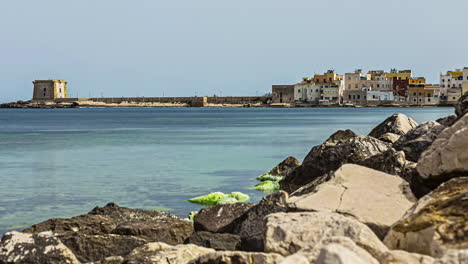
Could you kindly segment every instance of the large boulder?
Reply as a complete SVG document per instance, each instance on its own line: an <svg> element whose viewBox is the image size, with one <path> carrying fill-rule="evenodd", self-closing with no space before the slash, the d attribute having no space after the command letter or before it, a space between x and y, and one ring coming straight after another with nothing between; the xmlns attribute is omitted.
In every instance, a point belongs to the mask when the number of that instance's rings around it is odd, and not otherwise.
<svg viewBox="0 0 468 264"><path fill-rule="evenodd" d="M189 264L271 264L280 263L283 259L282 255L276 254L270 254L258 252L229 251L219 251L214 253L210 253L199 257L189 262Z"/></svg>
<svg viewBox="0 0 468 264"><path fill-rule="evenodd" d="M119 206L113 203L110 203L104 207L97 207L87 214L67 219L51 219L35 225L25 230L26 233L38 233L46 231L51 231L58 234L75 233L79 234L98 235L112 234L127 235L142 238L149 242L155 241L164 242L170 244L178 244L183 243L185 239L191 235L193 231L192 223L175 215L166 212L127 208Z"/></svg>
<svg viewBox="0 0 468 264"><path fill-rule="evenodd" d="M291 172L297 167L301 165L301 162L299 161L295 158L290 156L266 173L261 175L257 177L257 180L262 181L276 181L280 180Z"/></svg>
<svg viewBox="0 0 468 264"><path fill-rule="evenodd" d="M336 170L342 165L346 163L356 163L364 160L370 157L381 153L389 149L391 145L373 137L367 136L358 136L356 137L349 137L336 143L330 143L329 140L319 146L314 147L306 157L302 165L298 167L280 182L281 189L291 193L322 175Z"/></svg>
<svg viewBox="0 0 468 264"><path fill-rule="evenodd" d="M399 249L422 254L430 255L434 257L440 257L449 251L468 248L468 177L458 177L442 184L432 192L422 198L415 204L410 209L401 220L394 224L386 236L384 241L389 248L394 249Z"/></svg>
<svg viewBox="0 0 468 264"><path fill-rule="evenodd" d="M389 117L373 129L368 135L377 138L379 138L388 133L392 133L400 136L405 134L409 131L414 128L418 125L414 120L401 113L396 113Z"/></svg>
<svg viewBox="0 0 468 264"><path fill-rule="evenodd" d="M293 254L312 245L316 245L329 238L338 236L350 238L354 243L368 252L374 257L379 256L388 250L385 246L369 227L352 218L335 213L315 212L297 212L293 213L278 213L267 216L265 220L265 252L272 253L277 253L286 256Z"/></svg>
<svg viewBox="0 0 468 264"><path fill-rule="evenodd" d="M187 244L193 244L204 247L208 248L212 248L216 250L226 250L231 251L240 250L241 246L241 241L239 236L234 234L222 233L216 233L201 231L193 234L184 242Z"/></svg>
<svg viewBox="0 0 468 264"><path fill-rule="evenodd" d="M58 239L50 234L40 233L42 234L30 234L13 231L5 234L0 241L0 263L22 263L27 264L31 263L42 264L78 264L80 263L71 250Z"/></svg>
<svg viewBox="0 0 468 264"><path fill-rule="evenodd" d="M441 182L454 177L461 176L468 176L468 114L461 118L453 125L449 127L439 134L437 138L431 146L422 155L418 163L417 168L419 175L423 181L436 186Z"/></svg>
<svg viewBox="0 0 468 264"><path fill-rule="evenodd" d="M263 238L264 229L263 222L265 217L271 214L279 212L287 212L286 202L288 195L284 192L278 192L264 197L258 204L254 206L248 211L244 215L238 223L236 227L233 231L234 234L238 234L241 239L241 249L247 251L263 251L264 247Z"/></svg>
<svg viewBox="0 0 468 264"><path fill-rule="evenodd" d="M142 246L135 249L126 257L124 263L129 264L151 264L155 263L162 264L187 263L192 260L204 255L215 252L215 250L197 246L192 244L184 245L179 245L173 246L160 242L153 242Z"/></svg>
<svg viewBox="0 0 468 264"><path fill-rule="evenodd" d="M433 142L436 138L442 131L446 127L434 121L430 121L421 124L404 135L399 138L392 146L397 150L405 151L406 159L410 161L417 162L421 155Z"/></svg>
<svg viewBox="0 0 468 264"><path fill-rule="evenodd" d="M195 215L194 220L194 227L196 231L205 231L221 233L230 233L233 229L237 223L236 220L242 216L250 209L255 205L251 203L237 203L233 204L218 205L211 207L203 208Z"/></svg>
<svg viewBox="0 0 468 264"><path fill-rule="evenodd" d="M402 176L403 172L409 163L406 159L405 153L402 151L397 151L393 148L389 148L388 150L378 154L370 157L362 161L357 162L357 164L370 168L390 174L395 175Z"/></svg>
<svg viewBox="0 0 468 264"><path fill-rule="evenodd" d="M414 203L416 199L412 193L407 182L401 178L361 166L353 164L345 164L336 171L330 176L328 181L313 186L309 186L311 192L300 196L291 196L288 201L288 206L299 211L311 211L334 212L353 217L369 226L380 238L383 238L392 224L399 220Z"/></svg>
<svg viewBox="0 0 468 264"><path fill-rule="evenodd" d="M467 113L468 113L468 92L467 92L463 95L462 95L455 106L455 112L456 114L459 118L463 116Z"/></svg>

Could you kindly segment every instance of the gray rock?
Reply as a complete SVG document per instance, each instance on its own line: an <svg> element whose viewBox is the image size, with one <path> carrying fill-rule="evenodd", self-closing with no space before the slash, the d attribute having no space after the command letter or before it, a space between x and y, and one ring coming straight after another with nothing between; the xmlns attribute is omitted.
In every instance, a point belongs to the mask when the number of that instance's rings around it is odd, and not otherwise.
<svg viewBox="0 0 468 264"><path fill-rule="evenodd" d="M455 122L457 120L457 116L455 115L451 115L446 117L437 119L436 122L447 127L452 126Z"/></svg>
<svg viewBox="0 0 468 264"><path fill-rule="evenodd" d="M350 238L354 243L374 257L379 256L388 250L385 246L369 227L350 217L346 217L340 214L335 213L315 212L297 212L295 213L279 213L268 215L265 221L265 252L272 253L277 253L286 256L293 254L312 245L315 245L328 238L337 236Z"/></svg>
<svg viewBox="0 0 468 264"><path fill-rule="evenodd" d="M5 233L0 242L0 263L21 263L28 264L32 263L39 264L78 264L80 263L71 250L67 247L58 239L50 234L40 233L42 234L30 234L13 231L14 232Z"/></svg>
<svg viewBox="0 0 468 264"><path fill-rule="evenodd" d="M225 233L213 233L204 231L200 231L195 233L184 242L187 244L192 244L208 248L212 248L216 250L226 250L231 251L240 250L241 246L241 241L239 236L237 235Z"/></svg>
<svg viewBox="0 0 468 264"><path fill-rule="evenodd" d="M468 113L468 92L463 95L462 95L455 106L455 112L456 114L459 118L463 116L467 113Z"/></svg>
<svg viewBox="0 0 468 264"><path fill-rule="evenodd" d="M428 184L436 187L439 183L451 178L459 176L468 176L468 114L459 119L456 123L439 134L437 138L431 146L422 155L417 165L417 169L422 180Z"/></svg>
<svg viewBox="0 0 468 264"><path fill-rule="evenodd" d="M401 136L393 133L385 133L385 134L379 137L378 139L384 142L390 143L392 144L396 142Z"/></svg>
<svg viewBox="0 0 468 264"><path fill-rule="evenodd" d="M152 242L135 249L126 257L125 264L155 264L153 263L164 264L186 263L206 254L215 252L215 250L201 247L194 245L190 244L186 245L179 245L173 246L160 242Z"/></svg>
<svg viewBox="0 0 468 264"><path fill-rule="evenodd" d="M406 160L405 153L402 151L397 151L393 148L389 148L388 150L378 154L370 157L362 161L357 162L357 164L393 175L397 175L402 176L403 172L408 165L409 161Z"/></svg>
<svg viewBox="0 0 468 264"><path fill-rule="evenodd" d="M205 231L221 233L228 233L232 232L240 217L242 217L255 204L249 203L236 203L234 204L227 204L214 206L201 209L194 217L194 227L196 231Z"/></svg>
<svg viewBox="0 0 468 264"><path fill-rule="evenodd" d="M353 164L345 164L330 176L330 179L311 188L313 191L305 195L297 196L293 193L288 202L288 206L298 211L307 211L336 212L348 216L352 216L361 222L367 225L381 238L383 238L392 224L399 220L414 203L416 199L411 192L408 183L401 178L361 166Z"/></svg>
<svg viewBox="0 0 468 264"><path fill-rule="evenodd" d="M411 130L406 134L400 137L398 141L393 144L393 149L400 150L405 152L406 159L410 161L417 162L422 153L431 145L436 138L442 131L446 127L434 121L430 121L421 124L415 128Z"/></svg>
<svg viewBox="0 0 468 264"><path fill-rule="evenodd" d="M403 218L392 226L385 238L385 244L392 249L399 249L417 253L429 255L435 257L440 257L452 250L463 249L468 248L468 218L467 214L468 204L468 177L458 177L442 184L432 192L422 198L408 210Z"/></svg>
<svg viewBox="0 0 468 264"><path fill-rule="evenodd" d="M390 145L373 137L365 136L359 136L357 137L352 137L334 144L325 143L319 146L314 147L308 155L301 166L297 168L280 182L281 189L291 193L310 182L319 177L330 172L334 171L346 163L356 163L364 160L370 157L381 153L389 149Z"/></svg>
<svg viewBox="0 0 468 264"><path fill-rule="evenodd" d="M301 162L299 161L295 158L290 156L266 173L258 177L257 176L257 180L263 181L266 180L279 180L281 179L290 173L296 168L301 165Z"/></svg>
<svg viewBox="0 0 468 264"><path fill-rule="evenodd" d="M275 254L271 254L256 252L229 251L218 251L218 252L207 254L200 257L189 262L189 264L271 264L280 263L283 259L282 255Z"/></svg>
<svg viewBox="0 0 468 264"><path fill-rule="evenodd" d="M387 133L392 133L400 136L405 134L409 131L414 128L418 125L414 120L401 113L396 113L389 117L372 130L368 135L376 138L380 138L382 136Z"/></svg>

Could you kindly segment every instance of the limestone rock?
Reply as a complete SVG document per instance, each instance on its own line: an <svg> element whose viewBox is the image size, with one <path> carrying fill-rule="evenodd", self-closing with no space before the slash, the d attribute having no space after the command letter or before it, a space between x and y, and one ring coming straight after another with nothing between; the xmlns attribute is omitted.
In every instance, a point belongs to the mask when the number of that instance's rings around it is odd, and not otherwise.
<svg viewBox="0 0 468 264"><path fill-rule="evenodd" d="M189 262L189 264L271 264L280 263L283 259L282 255L275 254L271 254L256 252L229 251L218 251L218 252L207 254L200 257Z"/></svg>
<svg viewBox="0 0 468 264"><path fill-rule="evenodd" d="M378 138L380 140L389 143L393 144L394 143L402 136L392 133L386 133L384 134Z"/></svg>
<svg viewBox="0 0 468 264"><path fill-rule="evenodd" d="M379 256L388 250L385 246L369 227L350 217L346 217L336 213L314 212L298 212L294 213L278 213L267 216L265 222L265 252L272 253L277 253L286 256L293 254L312 245L315 245L328 238L338 236L350 238L354 243L374 257Z"/></svg>
<svg viewBox="0 0 468 264"><path fill-rule="evenodd" d="M288 197L287 193L283 192L278 192L265 197L256 205L246 212L242 219L233 231L234 234L240 235L241 239L241 249L247 251L263 251L264 247L263 240L264 227L263 224L264 218L268 215L279 212L283 212L287 211L286 204Z"/></svg>
<svg viewBox="0 0 468 264"><path fill-rule="evenodd" d="M297 167L301 165L301 162L296 159L297 158L292 157L288 157L268 172L264 174L257 177L257 180L262 181L266 181L268 180L273 181L277 181L281 179L287 175Z"/></svg>
<svg viewBox="0 0 468 264"><path fill-rule="evenodd" d="M219 205L211 207L203 208L195 215L194 220L194 227L196 231L205 231L221 233L227 233L231 232L235 226L236 220L246 213L255 204L249 203L238 203L232 204Z"/></svg>
<svg viewBox="0 0 468 264"><path fill-rule="evenodd" d="M187 263L192 260L204 255L215 252L215 250L201 247L192 244L171 246L167 244L160 242L152 242L154 243L149 243L134 250L127 256L124 263L129 264L152 264L156 263L161 264Z"/></svg>
<svg viewBox="0 0 468 264"><path fill-rule="evenodd" d="M446 117L437 119L436 122L447 127L451 126L456 122L457 118L457 116L455 115L451 115Z"/></svg>
<svg viewBox="0 0 468 264"><path fill-rule="evenodd" d="M122 264L124 262L124 258L121 256L110 256L112 257L108 257L101 261L100 264Z"/></svg>
<svg viewBox="0 0 468 264"><path fill-rule="evenodd" d="M417 162L421 155L433 142L436 138L442 131L446 127L434 121L430 121L421 124L404 135L400 137L398 141L393 144L393 149L400 150L405 152L406 159L410 161Z"/></svg>
<svg viewBox="0 0 468 264"><path fill-rule="evenodd" d="M129 236L123 236L110 234L104 235L92 235L75 234L71 235L67 235L58 237L74 254L81 263L101 261L107 257L114 256L124 256L130 253L135 248L143 245L147 243L145 240L137 237Z"/></svg>
<svg viewBox="0 0 468 264"><path fill-rule="evenodd" d="M281 189L291 193L322 175L336 170L342 165L346 163L356 163L383 152L389 149L390 145L373 137L365 136L359 136L357 137L351 137L343 141L339 141L338 143L329 145L327 142L319 146L314 147L305 159L302 165L297 168L280 182Z"/></svg>
<svg viewBox="0 0 468 264"><path fill-rule="evenodd" d="M317 259L316 264L352 264L369 263L373 263L378 264L379 262L372 258L371 261L365 260L359 255L345 247L339 244L330 244L320 250L320 254ZM368 253L364 251L367 255Z"/></svg>
<svg viewBox="0 0 468 264"><path fill-rule="evenodd" d="M468 263L468 250L464 249L466 250L457 250L449 252L439 259L435 259L434 264L461 264Z"/></svg>
<svg viewBox="0 0 468 264"><path fill-rule="evenodd" d="M436 186L439 183L448 179L459 176L468 176L468 114L461 118L453 125L444 130L437 138L431 146L423 154L418 162L417 169L422 180L426 182L431 183Z"/></svg>
<svg viewBox="0 0 468 264"><path fill-rule="evenodd" d="M420 199L417 203L412 206L401 220L394 224L386 236L384 241L389 248L394 249L399 249L417 253L429 255L435 257L440 257L451 250L468 249L468 177L461 177L452 179L442 184L432 192Z"/></svg>
<svg viewBox="0 0 468 264"><path fill-rule="evenodd" d="M372 130L368 135L376 138L380 138L382 136L387 133L392 133L400 136L405 134L409 131L417 126L417 123L412 119L401 113L396 113L389 117Z"/></svg>
<svg viewBox="0 0 468 264"><path fill-rule="evenodd" d="M433 264L434 260L432 257L415 253L411 253L406 251L398 250L391 250L381 255L380 262L382 264L405 264L409 263L416 264Z"/></svg>
<svg viewBox="0 0 468 264"><path fill-rule="evenodd" d="M414 203L416 199L411 192L408 183L399 177L394 176L378 171L354 164L345 164L331 175L331 179L314 187L312 192L301 196L291 196L288 202L288 206L299 211L312 211L335 212L354 217L361 222L369 226L382 239L392 224L399 220Z"/></svg>
<svg viewBox="0 0 468 264"><path fill-rule="evenodd" d="M468 93L464 93L466 94L462 95L455 106L455 112L456 114L459 118L463 116L467 113L468 113Z"/></svg>
<svg viewBox="0 0 468 264"><path fill-rule="evenodd" d="M239 250L241 246L241 241L239 236L237 235L225 233L213 233L204 231L200 231L193 234L184 242L187 244L192 244L208 248L212 248L216 250L227 250L232 251Z"/></svg>
<svg viewBox="0 0 468 264"><path fill-rule="evenodd" d="M56 238L50 234L40 233L42 234L30 234L13 231L14 232L5 233L0 242L0 263L22 263L27 264L31 263L42 264L78 264L80 263L71 250Z"/></svg>

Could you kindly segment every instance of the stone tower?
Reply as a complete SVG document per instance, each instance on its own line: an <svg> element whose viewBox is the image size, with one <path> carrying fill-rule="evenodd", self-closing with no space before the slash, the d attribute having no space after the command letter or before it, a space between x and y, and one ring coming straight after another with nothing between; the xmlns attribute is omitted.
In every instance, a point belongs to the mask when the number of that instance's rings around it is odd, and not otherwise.
<svg viewBox="0 0 468 264"><path fill-rule="evenodd" d="M34 87L33 96L33 100L53 100L59 98L68 98L67 91L67 82L63 80L33 80Z"/></svg>

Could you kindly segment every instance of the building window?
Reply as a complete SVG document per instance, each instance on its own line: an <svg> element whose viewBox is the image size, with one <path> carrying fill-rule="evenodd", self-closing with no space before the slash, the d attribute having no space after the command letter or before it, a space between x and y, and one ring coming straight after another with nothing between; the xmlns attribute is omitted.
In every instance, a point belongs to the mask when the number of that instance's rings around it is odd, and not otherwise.
<svg viewBox="0 0 468 264"><path fill-rule="evenodd" d="M348 89L351 89L351 84L348 84Z"/></svg>
<svg viewBox="0 0 468 264"><path fill-rule="evenodd" d="M351 99L351 95L348 95L348 99Z"/></svg>
<svg viewBox="0 0 468 264"><path fill-rule="evenodd" d="M358 88L358 84L355 84L355 88Z"/></svg>
<svg viewBox="0 0 468 264"><path fill-rule="evenodd" d="M357 95L357 99L360 99L360 95Z"/></svg>

